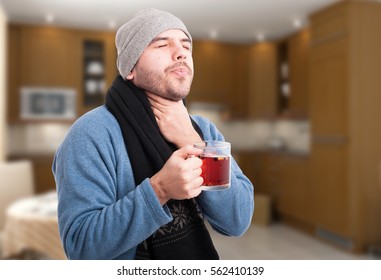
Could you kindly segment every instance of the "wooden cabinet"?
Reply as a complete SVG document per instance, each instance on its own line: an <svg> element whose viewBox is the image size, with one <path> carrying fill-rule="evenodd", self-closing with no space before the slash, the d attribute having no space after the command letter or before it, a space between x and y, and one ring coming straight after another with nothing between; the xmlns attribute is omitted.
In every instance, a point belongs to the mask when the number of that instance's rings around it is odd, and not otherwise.
<svg viewBox="0 0 381 280"><path fill-rule="evenodd" d="M104 74L105 82L102 90L106 90L116 76L116 50L114 46L114 33L110 32L102 32L84 31L53 27L21 25L11 24L8 29L8 118L9 122L21 122L20 117L20 87L43 87L66 88L74 88L78 94L77 110L79 115L89 110L102 103L103 99L96 104L92 104L88 107L84 102L84 76L83 71L84 67L84 55L83 46L86 40L100 42L104 48Z"/></svg>
<svg viewBox="0 0 381 280"><path fill-rule="evenodd" d="M277 42L277 51L278 55L277 70L277 111L279 115L300 118L306 118L308 114L308 97L309 93L308 84L309 74L308 76L310 40L310 29L307 28L289 36Z"/></svg>
<svg viewBox="0 0 381 280"><path fill-rule="evenodd" d="M347 163L349 150L347 143L349 132L348 128L349 114L349 96L350 44L349 39L341 20L338 21L337 17L342 18L349 16L334 10L332 16L332 26L328 25L329 21L321 22L318 15L312 26L313 43L310 53L310 112L312 136L311 167L310 171L312 192L314 196L312 211L312 216L316 226L346 239L351 239L349 215L349 188L347 180Z"/></svg>
<svg viewBox="0 0 381 280"><path fill-rule="evenodd" d="M33 160L34 177L35 181L35 192L37 193L41 193L53 190L55 190L55 180L52 172L52 168L53 156L47 156L45 157L38 157L34 159Z"/></svg>
<svg viewBox="0 0 381 280"><path fill-rule="evenodd" d="M239 151L234 157L237 161L244 174L247 176L254 186L255 193L260 193L264 194L266 190L265 189L262 183L262 163L263 153L254 151Z"/></svg>
<svg viewBox="0 0 381 280"><path fill-rule="evenodd" d="M195 74L191 92L187 100L190 102L209 102L222 104L226 105L233 118L256 117L262 117L275 116L277 111L276 80L276 71L277 55L275 43L264 43L249 45L231 44L206 41L194 41L193 50L193 57L195 68Z"/></svg>
<svg viewBox="0 0 381 280"><path fill-rule="evenodd" d="M281 161L282 158L280 153L265 152L262 156L261 167L261 182L263 190L263 193L267 194L272 200L272 204L274 208L274 213L278 209L280 197L280 174L282 166Z"/></svg>
<svg viewBox="0 0 381 280"><path fill-rule="evenodd" d="M8 121L13 122L20 122L19 113L20 102L19 93L20 87L25 86L54 87L68 87L73 88L78 92L77 105L78 116L103 103L103 97L101 93L106 91L118 73L116 66L116 51L114 41L115 32L98 32L86 30L77 30L54 27L33 26L10 24L8 35ZM218 103L226 106L232 117L238 118L275 116L277 111L276 82L276 69L277 55L275 43L263 43L248 45L195 40L193 48L193 56L195 68L195 75L190 94L186 100L190 102L199 102ZM92 76L87 73L88 63L91 60L100 62L103 68L101 75ZM95 57L88 56L87 46L99 46L100 54ZM89 89L94 88L94 80L96 85L94 91Z"/></svg>
<svg viewBox="0 0 381 280"><path fill-rule="evenodd" d="M310 67L310 116L312 124L311 128L313 135L348 135L348 123L349 97L348 93L349 87L349 42L349 38L345 36L319 45L315 45L311 50Z"/></svg>
<svg viewBox="0 0 381 280"><path fill-rule="evenodd" d="M381 4L369 1L344 1L331 7L314 14L311 18L311 40L309 83L309 111L311 119L312 141L310 161L310 180L313 197L311 216L318 232L323 232L324 236L351 250L366 250L371 243L381 241L381 225L379 221L381 210L381 200L380 183L378 179L378 170L381 159L381 133L378 122L381 117L379 106L381 102L379 73L381 72L381 34L379 28L381 24Z"/></svg>
<svg viewBox="0 0 381 280"><path fill-rule="evenodd" d="M305 29L291 36L287 39L288 49L289 75L290 91L290 95L288 105L288 110L292 113L297 115L308 116L308 103L309 93L308 84L309 76L308 69L309 61L310 39L310 29Z"/></svg>
<svg viewBox="0 0 381 280"><path fill-rule="evenodd" d="M18 26L10 26L8 29L7 52L8 53L7 70L7 82L8 80L7 89L7 118L8 122L15 122L19 121L20 111L20 99L19 94L20 76L19 72L20 62L20 32Z"/></svg>
<svg viewBox="0 0 381 280"><path fill-rule="evenodd" d="M311 225L311 202L314 200L308 178L308 157L304 155L298 155L286 154L281 157L279 177L279 196L278 211L283 218L288 218L294 221L300 222Z"/></svg>
<svg viewBox="0 0 381 280"><path fill-rule="evenodd" d="M37 86L60 87L73 87L75 84L75 76L77 56L74 50L74 34L66 29L61 29L46 27L23 27L19 29L20 31L20 68L20 86Z"/></svg>
<svg viewBox="0 0 381 280"><path fill-rule="evenodd" d="M233 50L231 45L210 41L193 41L193 48L194 72L194 78L190 94L188 98L189 102L204 102L226 104L228 96L232 89L233 77L232 79L233 56Z"/></svg>
<svg viewBox="0 0 381 280"><path fill-rule="evenodd" d="M250 179L254 186L255 194L263 194L271 198L272 210L272 215L274 219L283 218L301 223L311 225L311 216L310 211L313 198L308 178L308 158L306 155L294 154L285 152L259 151L240 151L237 158L240 166L245 175Z"/></svg>
<svg viewBox="0 0 381 280"><path fill-rule="evenodd" d="M206 41L194 41L193 52L193 56L195 68L195 75L190 95L187 99L191 102L209 102L225 104L233 118L256 117L262 117L275 116L277 110L276 81L277 77L276 72L277 55L275 43L264 43L248 45L241 44L231 44Z"/></svg>
<svg viewBox="0 0 381 280"><path fill-rule="evenodd" d="M79 112L80 115L104 103L104 98L105 94L118 74L116 62L115 34L111 32L76 31L76 48L79 54L79 58L77 63L79 71L77 80Z"/></svg>
<svg viewBox="0 0 381 280"><path fill-rule="evenodd" d="M350 195L350 189L348 183L348 155L347 144L321 143L314 143L311 155L311 178L310 193L314 199L311 202L311 216L315 224L316 228L322 228L338 235L344 238L349 239L353 238L350 229L350 214L349 210L351 198Z"/></svg>
<svg viewBox="0 0 381 280"><path fill-rule="evenodd" d="M75 37L73 33L65 29L60 29L48 27L38 27L13 25L9 27L8 44L9 55L8 68L8 79L9 83L8 88L8 102L10 110L8 110L8 120L12 122L19 121L20 109L20 98L19 93L21 87L75 87L76 72L77 68L76 65L77 57L74 49L74 41Z"/></svg>
<svg viewBox="0 0 381 280"><path fill-rule="evenodd" d="M277 47L275 43L259 43L250 47L249 52L249 80L248 89L249 93L248 104L249 108L248 115L250 117L262 117L277 116Z"/></svg>
<svg viewBox="0 0 381 280"><path fill-rule="evenodd" d="M233 118L254 117L262 117L275 116L277 111L276 81L277 77L276 73L277 53L275 43L264 43L249 45L231 44L206 41L194 41L193 50L193 57L195 68L195 74L191 92L187 100L191 102L210 102L214 103L225 104L229 110Z"/></svg>
<svg viewBox="0 0 381 280"><path fill-rule="evenodd" d="M311 163L310 175L311 179L311 192L314 198L311 205L311 215L317 228L322 228L339 236L343 239L349 240L354 237L350 234L349 205L349 191L347 179L347 173L348 147L347 143L349 130L348 124L349 118L349 37L343 34L333 39L314 44L310 52L310 112L312 136ZM318 33L319 40L323 39L322 34ZM328 30L324 29L329 37Z"/></svg>
<svg viewBox="0 0 381 280"><path fill-rule="evenodd" d="M230 91L227 98L227 104L232 118L244 118L248 116L249 107L247 102L249 94L248 90L250 77L249 68L248 58L250 54L250 50L249 46L245 45L236 45L232 46L233 50L233 64L230 71L229 71L232 78L233 83Z"/></svg>

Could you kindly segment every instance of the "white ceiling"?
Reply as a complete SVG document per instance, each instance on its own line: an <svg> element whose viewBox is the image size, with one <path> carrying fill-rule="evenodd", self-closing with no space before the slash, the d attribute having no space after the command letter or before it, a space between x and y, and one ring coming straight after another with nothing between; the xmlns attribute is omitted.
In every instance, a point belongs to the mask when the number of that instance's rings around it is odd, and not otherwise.
<svg viewBox="0 0 381 280"><path fill-rule="evenodd" d="M259 34L263 34L267 39L276 39L296 31L292 23L294 19L300 19L303 25L308 25L308 15L322 8L344 0L210 0L190 0L186 1L164 0L41 0L0 0L10 22L38 24L46 24L46 15L51 14L55 20L49 24L70 27L103 30L110 29L110 21L114 22L114 29L126 22L140 9L151 7L169 11L183 20L194 38L201 39L207 39L214 33L216 40L234 42L254 42Z"/></svg>

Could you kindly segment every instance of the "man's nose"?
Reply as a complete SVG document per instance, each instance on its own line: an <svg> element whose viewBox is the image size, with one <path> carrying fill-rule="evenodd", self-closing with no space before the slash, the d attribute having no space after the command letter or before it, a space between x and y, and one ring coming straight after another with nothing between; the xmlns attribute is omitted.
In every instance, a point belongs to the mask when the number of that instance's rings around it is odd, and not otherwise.
<svg viewBox="0 0 381 280"><path fill-rule="evenodd" d="M186 55L181 54L177 56L177 60L181 61L179 60L185 60L186 59Z"/></svg>
<svg viewBox="0 0 381 280"><path fill-rule="evenodd" d="M178 43L177 43L174 48L174 52L173 57L174 55L174 60L179 61L185 60L186 59L188 54L186 49L184 48L182 44Z"/></svg>

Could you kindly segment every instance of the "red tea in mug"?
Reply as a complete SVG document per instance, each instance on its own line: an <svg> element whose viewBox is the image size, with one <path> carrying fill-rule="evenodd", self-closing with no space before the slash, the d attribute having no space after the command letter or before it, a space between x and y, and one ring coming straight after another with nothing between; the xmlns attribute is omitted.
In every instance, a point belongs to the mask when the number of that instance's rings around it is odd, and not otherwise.
<svg viewBox="0 0 381 280"><path fill-rule="evenodd" d="M206 156L201 155L200 158L203 161L202 166L202 172L201 177L204 179L203 186L210 187L218 186L219 187L229 187L230 181L230 156L220 156L216 155Z"/></svg>
<svg viewBox="0 0 381 280"><path fill-rule="evenodd" d="M222 141L212 140L207 140L194 143L194 147L203 150L199 157L202 161L202 172L201 176L204 180L201 189L205 191L220 190L227 189L230 187L231 165L231 147L230 143Z"/></svg>

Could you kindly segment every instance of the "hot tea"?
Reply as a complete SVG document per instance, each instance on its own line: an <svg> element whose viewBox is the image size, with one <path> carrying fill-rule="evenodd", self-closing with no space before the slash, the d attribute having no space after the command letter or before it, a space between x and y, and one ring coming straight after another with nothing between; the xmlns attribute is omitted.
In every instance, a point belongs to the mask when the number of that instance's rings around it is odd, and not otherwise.
<svg viewBox="0 0 381 280"><path fill-rule="evenodd" d="M201 189L206 191L213 190L221 190L226 189L230 187L231 165L231 160L230 143L222 141L212 140L203 141L197 142L193 146L203 151L199 156L202 161L202 172L201 176L204 180Z"/></svg>
<svg viewBox="0 0 381 280"><path fill-rule="evenodd" d="M202 172L201 176L204 180L203 186L208 187L218 187L220 188L229 187L230 181L230 156L217 156L219 155L205 156L201 155L200 158L203 161L202 166Z"/></svg>

